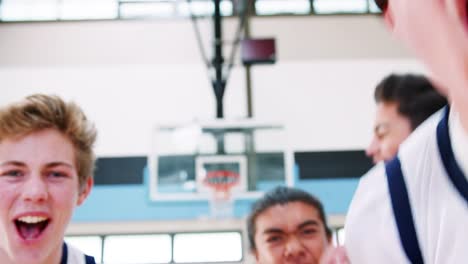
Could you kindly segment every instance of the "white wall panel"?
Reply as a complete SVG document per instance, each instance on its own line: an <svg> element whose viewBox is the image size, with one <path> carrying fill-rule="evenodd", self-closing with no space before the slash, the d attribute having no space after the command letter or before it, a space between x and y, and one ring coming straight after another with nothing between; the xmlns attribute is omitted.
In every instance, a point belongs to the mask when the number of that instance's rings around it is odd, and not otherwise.
<svg viewBox="0 0 468 264"><path fill-rule="evenodd" d="M0 104L5 104L34 92L55 93L78 102L96 123L100 132L97 147L97 154L107 156L145 155L149 152L151 128L158 123L175 123L197 119L206 120L215 117L214 97L206 70L201 62L192 27L188 20L121 21L40 23L14 23L0 24ZM324 17L290 17L256 18L252 20L252 34L259 37L276 36L279 61L275 65L255 66L252 70L254 114L257 119L283 122L289 127L289 137L293 150L345 149L364 148L371 134L374 105L372 95L375 84L389 72L423 71L422 66L414 60L390 38L379 18L372 16L328 16ZM225 117L237 118L246 116L245 73L243 68L237 66L230 78L225 96ZM210 51L211 25L205 19L200 25L205 45ZM225 39L232 40L236 20L225 20ZM226 55L230 47L226 45Z"/></svg>

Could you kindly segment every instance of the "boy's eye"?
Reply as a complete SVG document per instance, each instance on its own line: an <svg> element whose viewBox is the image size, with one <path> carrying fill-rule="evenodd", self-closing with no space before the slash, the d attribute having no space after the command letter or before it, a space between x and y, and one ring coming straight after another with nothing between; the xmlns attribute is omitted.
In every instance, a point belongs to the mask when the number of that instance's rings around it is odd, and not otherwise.
<svg viewBox="0 0 468 264"><path fill-rule="evenodd" d="M306 229L301 232L306 235L315 234L316 232L316 230L314 229Z"/></svg>
<svg viewBox="0 0 468 264"><path fill-rule="evenodd" d="M380 139L384 138L389 132L389 127L387 126L379 126L375 131L375 136Z"/></svg>
<svg viewBox="0 0 468 264"><path fill-rule="evenodd" d="M19 177L23 175L22 171L18 170L11 170L7 171L3 173L2 172L2 176L18 177Z"/></svg>
<svg viewBox="0 0 468 264"><path fill-rule="evenodd" d="M56 171L52 171L48 173L48 176L55 178L66 177L67 175L65 173Z"/></svg>
<svg viewBox="0 0 468 264"><path fill-rule="evenodd" d="M377 133L376 136L378 139L383 139L387 133Z"/></svg>
<svg viewBox="0 0 468 264"><path fill-rule="evenodd" d="M272 243L277 242L281 240L281 236L271 236L267 238L267 242L269 243Z"/></svg>

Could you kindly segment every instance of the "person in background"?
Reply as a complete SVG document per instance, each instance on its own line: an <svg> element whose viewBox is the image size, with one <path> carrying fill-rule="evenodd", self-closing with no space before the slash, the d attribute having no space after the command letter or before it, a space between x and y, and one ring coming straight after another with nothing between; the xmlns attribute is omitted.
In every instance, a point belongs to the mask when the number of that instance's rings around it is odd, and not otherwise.
<svg viewBox="0 0 468 264"><path fill-rule="evenodd" d="M427 78L421 75L407 74L390 74L383 79L376 87L374 93L374 98L377 105L374 128L374 134L370 144L366 149L366 153L373 161L376 164L382 161L389 161L396 156L400 145L419 125L436 112L448 104L445 97L438 92ZM336 263L347 263L348 259L345 250L341 247L330 248L322 259L323 263L331 264Z"/></svg>
<svg viewBox="0 0 468 264"><path fill-rule="evenodd" d="M399 148L397 157L385 163L379 163L366 175L362 177L349 209L345 224L346 250L351 263L466 263L468 256L468 229L466 225L468 221L468 18L467 1L445 0L376 0L383 11L385 20L392 33L410 48L422 61L428 69L436 88L448 98L449 106L423 123Z"/></svg>
<svg viewBox="0 0 468 264"><path fill-rule="evenodd" d="M255 258L257 264L285 264L289 263L300 264L318 264L324 252L331 245L332 234L330 229L328 228L323 207L320 201L309 193L298 189L287 187L278 187L268 192L253 205L251 212L247 220L248 237L251 251Z"/></svg>
<svg viewBox="0 0 468 264"><path fill-rule="evenodd" d="M374 97L377 108L375 116L374 133L372 140L366 150L366 154L376 163L392 159L397 153L399 145L424 121L447 104L447 99L436 90L428 79L421 75L405 74L402 75L392 74L383 79L375 88Z"/></svg>
<svg viewBox="0 0 468 264"><path fill-rule="evenodd" d="M93 258L64 243L64 233L76 206L82 204L89 194L93 184L93 174L95 158L93 147L96 137L96 130L76 104L65 102L57 96L42 95L36 94L5 107L0 108L0 257L2 264L21 264L25 263L46 264L88 264L95 263Z"/></svg>

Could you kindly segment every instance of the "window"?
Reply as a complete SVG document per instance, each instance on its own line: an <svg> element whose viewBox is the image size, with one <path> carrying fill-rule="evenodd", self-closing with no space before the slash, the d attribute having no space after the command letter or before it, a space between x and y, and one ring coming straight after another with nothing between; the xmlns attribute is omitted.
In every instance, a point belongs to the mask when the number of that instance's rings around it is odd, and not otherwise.
<svg viewBox="0 0 468 264"><path fill-rule="evenodd" d="M39 21L72 20L115 19L177 18L183 18L191 15L200 16L212 16L214 12L213 0L89 0L0 0L0 21ZM380 13L373 0L255 0L255 9L256 15L293 15L353 13L357 14ZM237 10L243 4L237 0L221 0L221 16L233 16L235 7Z"/></svg>
<svg viewBox="0 0 468 264"><path fill-rule="evenodd" d="M288 14L310 14L311 10L310 0L257 0L255 3L256 14L261 15L267 15Z"/></svg>
<svg viewBox="0 0 468 264"><path fill-rule="evenodd" d="M190 4L186 1L180 1L178 7L178 12L180 16L187 17L192 14L196 16L212 16L214 13L214 5L212 0L208 1L193 0ZM220 11L222 16L229 16L233 14L233 6L231 1L227 0L223 0L220 4Z"/></svg>
<svg viewBox="0 0 468 264"><path fill-rule="evenodd" d="M1 0L0 13L2 21L19 21L32 20L36 21L49 20L54 20L58 17L59 9L56 0Z"/></svg>
<svg viewBox="0 0 468 264"><path fill-rule="evenodd" d="M97 263L127 264L152 263L215 263L238 262L242 261L243 257L243 251L242 236L240 231L224 231L216 232L210 231L208 232L185 233L149 234L139 235L135 234L123 235L92 235L66 236L65 241L70 245L80 250L86 254L94 257Z"/></svg>
<svg viewBox="0 0 468 264"><path fill-rule="evenodd" d="M171 236L167 234L161 235L120 235L106 236L104 240L104 256L103 261L104 263L123 264L154 263L169 263L172 258L171 254L172 250L172 241Z"/></svg>
<svg viewBox="0 0 468 264"><path fill-rule="evenodd" d="M369 11L372 13L381 13L381 10L376 6L378 5L376 5L374 0L369 0Z"/></svg>
<svg viewBox="0 0 468 264"><path fill-rule="evenodd" d="M346 13L367 13L368 9L368 0L314 0L314 9L315 13L320 14L325 14Z"/></svg>
<svg viewBox="0 0 468 264"><path fill-rule="evenodd" d="M174 262L179 263L198 263L221 262L234 262L242 260L242 240L240 232L218 232L216 233L184 233L174 235Z"/></svg>
<svg viewBox="0 0 468 264"><path fill-rule="evenodd" d="M138 18L159 17L171 17L175 16L175 4L172 2L151 2L140 1L136 2L122 2L119 7L119 18Z"/></svg>
<svg viewBox="0 0 468 264"><path fill-rule="evenodd" d="M117 17L117 2L114 0L62 0L60 6L59 19L68 20L91 19L113 19Z"/></svg>

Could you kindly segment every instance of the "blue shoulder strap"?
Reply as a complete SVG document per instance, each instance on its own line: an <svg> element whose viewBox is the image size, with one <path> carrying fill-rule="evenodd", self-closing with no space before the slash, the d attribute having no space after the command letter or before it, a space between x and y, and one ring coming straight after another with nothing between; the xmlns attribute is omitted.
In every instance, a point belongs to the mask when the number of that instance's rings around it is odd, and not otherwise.
<svg viewBox="0 0 468 264"><path fill-rule="evenodd" d="M67 264L68 260L68 248L66 244L67 243L63 243L62 251L62 255L61 259L60 264ZM86 255L84 255L85 257L85 263L88 264L96 264L94 257Z"/></svg>
<svg viewBox="0 0 468 264"><path fill-rule="evenodd" d="M449 124L449 116L450 110L447 106L443 119L439 123L437 127L437 140L440 156L450 181L461 196L468 204L468 181L458 164L456 160L453 152L452 145L450 139Z"/></svg>
<svg viewBox="0 0 468 264"><path fill-rule="evenodd" d="M86 255L85 256L85 263L88 264L96 264L94 257Z"/></svg>
<svg viewBox="0 0 468 264"><path fill-rule="evenodd" d="M61 259L60 264L67 264L68 256L68 248L66 244L67 243L63 243L62 250L62 255Z"/></svg>
<svg viewBox="0 0 468 264"><path fill-rule="evenodd" d="M391 199L392 206L401 242L406 255L412 264L422 264L424 263L421 251L419 245L415 228L407 189L401 168L401 164L399 159L396 157L385 164L388 185Z"/></svg>

